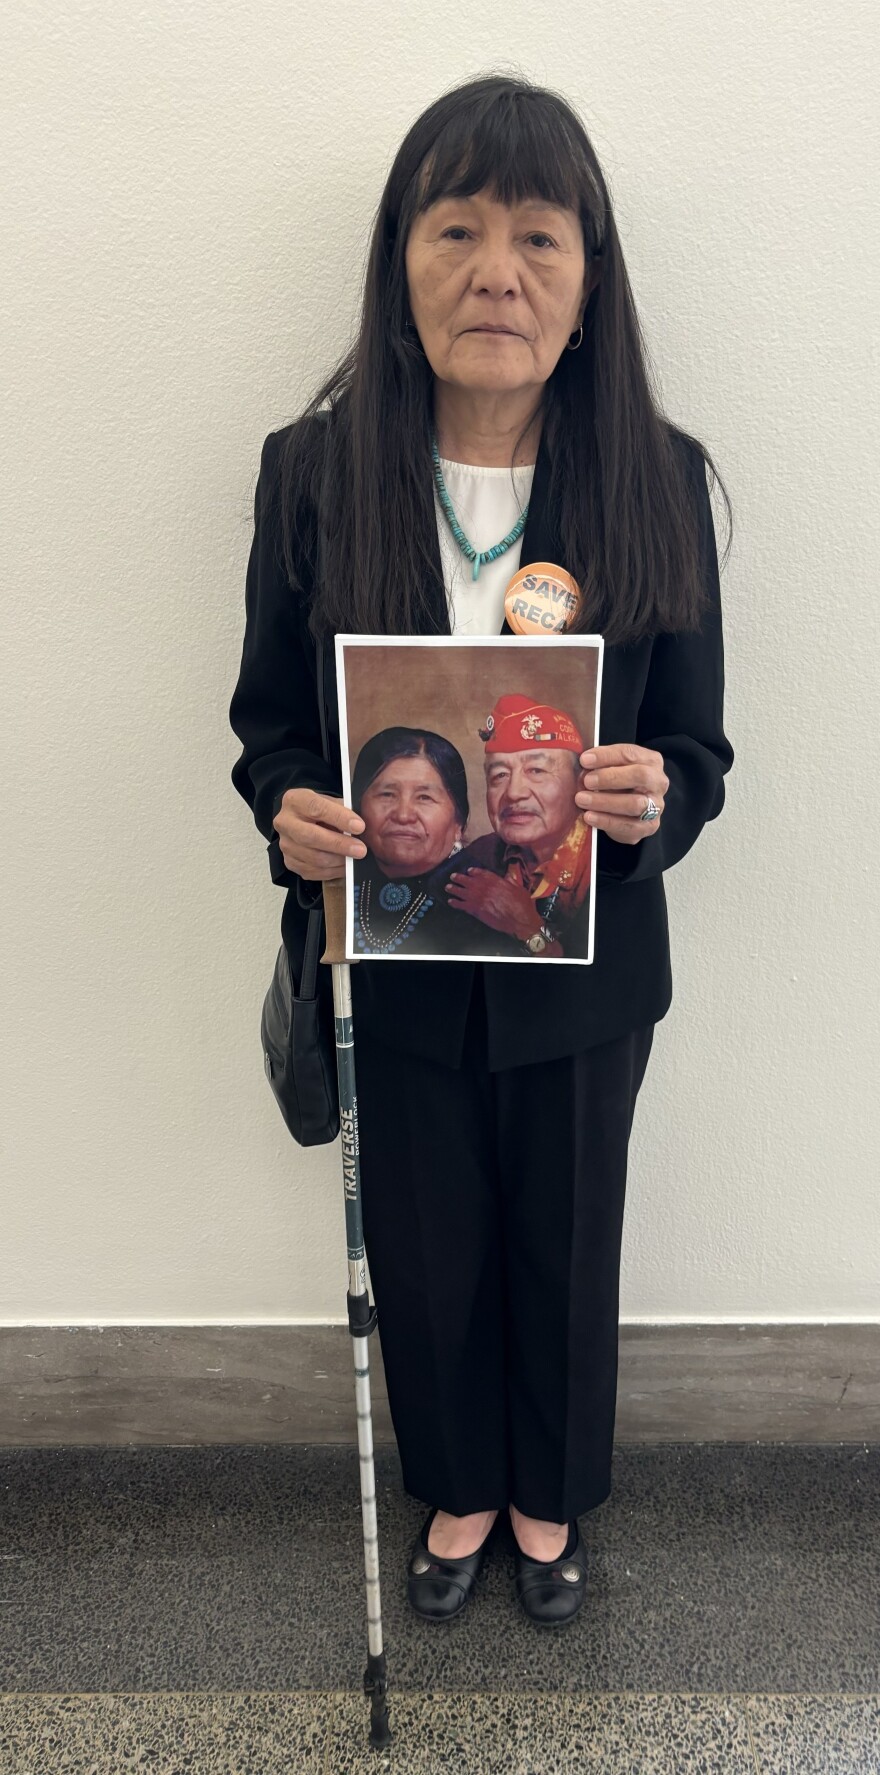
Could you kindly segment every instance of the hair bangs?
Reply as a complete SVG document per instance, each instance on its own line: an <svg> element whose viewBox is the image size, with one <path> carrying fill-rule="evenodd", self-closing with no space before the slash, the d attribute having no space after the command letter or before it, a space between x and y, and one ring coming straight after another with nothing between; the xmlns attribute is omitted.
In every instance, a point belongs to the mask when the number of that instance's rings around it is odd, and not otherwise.
<svg viewBox="0 0 880 1775"><path fill-rule="evenodd" d="M445 196L469 196L486 189L507 205L534 200L565 208L579 215L591 252L602 244L604 205L583 146L549 94L502 91L475 110L472 104L453 113L437 137L420 170L417 211L422 212Z"/></svg>

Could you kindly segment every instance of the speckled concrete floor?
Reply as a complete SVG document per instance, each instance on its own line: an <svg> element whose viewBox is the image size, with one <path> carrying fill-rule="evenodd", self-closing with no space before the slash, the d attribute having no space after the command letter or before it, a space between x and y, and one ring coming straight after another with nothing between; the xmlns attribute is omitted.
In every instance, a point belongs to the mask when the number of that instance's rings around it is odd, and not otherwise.
<svg viewBox="0 0 880 1775"><path fill-rule="evenodd" d="M383 1448L377 1459L384 1612L394 1744L387 1757L366 1750L366 1706L361 1692L365 1632L356 1449L331 1446L9 1450L0 1454L0 1769L3 1775L123 1775L149 1767L152 1775L266 1775L299 1770L338 1775L378 1769L553 1775L556 1771L797 1775L880 1774L880 1450L860 1446L668 1445L617 1448L610 1500L581 1521L592 1574L587 1603L572 1627L553 1635L531 1626L515 1606L510 1546L501 1538L465 1616L440 1629L415 1617L406 1601L403 1566L425 1506L402 1492L395 1451Z"/></svg>

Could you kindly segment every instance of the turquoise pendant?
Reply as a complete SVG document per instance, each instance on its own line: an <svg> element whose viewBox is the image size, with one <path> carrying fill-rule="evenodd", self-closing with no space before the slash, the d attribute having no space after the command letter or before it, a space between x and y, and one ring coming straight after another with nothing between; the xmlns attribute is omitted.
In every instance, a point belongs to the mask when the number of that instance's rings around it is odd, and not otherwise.
<svg viewBox="0 0 880 1775"><path fill-rule="evenodd" d="M382 909L388 912L397 912L405 910L412 901L412 890L404 881L386 881L379 893L379 902Z"/></svg>

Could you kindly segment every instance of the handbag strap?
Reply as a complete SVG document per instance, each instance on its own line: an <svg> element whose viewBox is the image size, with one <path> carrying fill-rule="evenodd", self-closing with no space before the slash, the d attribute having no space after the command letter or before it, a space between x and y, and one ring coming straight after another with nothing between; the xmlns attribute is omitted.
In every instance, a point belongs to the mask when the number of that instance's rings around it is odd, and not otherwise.
<svg viewBox="0 0 880 1775"><path fill-rule="evenodd" d="M324 913L322 900L308 912L301 976L299 998L314 998L317 992L319 963L324 944ZM324 687L324 670L325 650L323 637L319 632L315 641L316 667L316 689L319 713L322 753L325 762L330 763L329 732ZM320 586L322 569L322 533L321 512L323 508L323 495L326 471L326 449L321 488L321 502L318 513L316 560L316 584Z"/></svg>
<svg viewBox="0 0 880 1775"><path fill-rule="evenodd" d="M324 644L323 637L319 635L316 639L316 671L322 751L324 761L329 763L329 748L327 714L324 693Z"/></svg>
<svg viewBox="0 0 880 1775"><path fill-rule="evenodd" d="M316 637L316 672L322 751L324 762L330 764L330 757L327 714L324 692L324 643L323 634L319 632ZM316 588L321 587L323 576L323 525L322 518L324 509L328 469L330 417L328 419L327 429L328 435L325 442L317 521L316 574Z"/></svg>

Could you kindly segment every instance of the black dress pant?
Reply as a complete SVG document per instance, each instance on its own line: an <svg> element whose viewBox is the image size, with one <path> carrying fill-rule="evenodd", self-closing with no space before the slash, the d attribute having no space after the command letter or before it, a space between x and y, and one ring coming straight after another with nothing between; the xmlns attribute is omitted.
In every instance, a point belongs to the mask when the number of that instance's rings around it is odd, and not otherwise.
<svg viewBox="0 0 880 1775"><path fill-rule="evenodd" d="M618 1365L619 1276L628 1146L634 1110L653 1041L654 1023L571 1056L493 1073L488 1072L483 966L477 966L461 1068L446 1067L370 1040L356 1049L364 1235L405 1490L457 1516L513 1504L526 1515L562 1523L597 1506L609 1495Z"/></svg>

